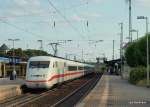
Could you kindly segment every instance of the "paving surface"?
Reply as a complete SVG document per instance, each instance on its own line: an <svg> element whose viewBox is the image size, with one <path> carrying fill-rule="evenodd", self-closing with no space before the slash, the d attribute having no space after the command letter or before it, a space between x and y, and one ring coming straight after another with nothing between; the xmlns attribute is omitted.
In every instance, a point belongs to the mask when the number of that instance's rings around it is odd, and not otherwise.
<svg viewBox="0 0 150 107"><path fill-rule="evenodd" d="M13 97L17 95L20 95L22 92L20 86L21 88L21 85L25 83L25 80L17 78L16 80L11 80L8 78L0 78L0 101L3 100L7 99L8 98Z"/></svg>
<svg viewBox="0 0 150 107"><path fill-rule="evenodd" d="M18 78L15 80L11 80L8 78L0 78L0 88L1 86L4 87L6 85L21 85L25 83L25 80Z"/></svg>
<svg viewBox="0 0 150 107"><path fill-rule="evenodd" d="M85 99L83 99L80 103L75 106L78 107L150 107L150 89L144 87L140 87L129 84L128 81L124 80L120 80L122 79L118 76L113 76L105 74L104 74L101 79L96 86Z"/></svg>

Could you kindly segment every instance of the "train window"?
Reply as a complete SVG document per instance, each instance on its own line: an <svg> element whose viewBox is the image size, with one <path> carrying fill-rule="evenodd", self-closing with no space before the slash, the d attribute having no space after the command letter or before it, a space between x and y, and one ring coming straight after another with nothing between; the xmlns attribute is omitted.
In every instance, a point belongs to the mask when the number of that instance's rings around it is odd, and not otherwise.
<svg viewBox="0 0 150 107"><path fill-rule="evenodd" d="M78 70L84 70L84 67L80 66L79 65Z"/></svg>
<svg viewBox="0 0 150 107"><path fill-rule="evenodd" d="M85 66L84 69L88 71L90 68L91 67Z"/></svg>
<svg viewBox="0 0 150 107"><path fill-rule="evenodd" d="M50 61L31 61L29 64L29 68L48 68L50 63Z"/></svg>
<svg viewBox="0 0 150 107"><path fill-rule="evenodd" d="M68 66L68 70L71 71L76 71L77 70L77 66Z"/></svg>

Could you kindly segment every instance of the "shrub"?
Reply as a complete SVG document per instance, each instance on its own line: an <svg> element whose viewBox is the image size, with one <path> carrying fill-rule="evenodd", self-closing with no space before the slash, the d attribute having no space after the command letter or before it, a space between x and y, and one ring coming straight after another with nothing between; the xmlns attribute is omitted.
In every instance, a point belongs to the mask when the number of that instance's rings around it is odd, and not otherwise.
<svg viewBox="0 0 150 107"><path fill-rule="evenodd" d="M146 52L146 47L147 37L145 36L141 38L140 39L128 44L126 49L125 50L125 57L127 64L131 67L135 67L139 66L143 65L141 66L146 66L146 59L147 61L146 57L147 59ZM150 40L149 42L149 51L150 49ZM150 34L149 36L149 41L150 39ZM149 53L150 55L150 50ZM150 62L150 57L149 60Z"/></svg>
<svg viewBox="0 0 150 107"><path fill-rule="evenodd" d="M146 73L147 75L146 68L141 66L139 67L133 68L130 73L129 82L133 84L137 84L140 80L142 80L146 78Z"/></svg>

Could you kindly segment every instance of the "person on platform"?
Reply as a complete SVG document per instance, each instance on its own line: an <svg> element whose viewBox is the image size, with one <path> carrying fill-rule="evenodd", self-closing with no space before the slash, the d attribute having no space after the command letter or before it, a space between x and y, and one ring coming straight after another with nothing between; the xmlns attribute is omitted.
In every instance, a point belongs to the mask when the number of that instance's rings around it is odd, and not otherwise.
<svg viewBox="0 0 150 107"><path fill-rule="evenodd" d="M13 70L13 79L16 80L17 75L15 70Z"/></svg>

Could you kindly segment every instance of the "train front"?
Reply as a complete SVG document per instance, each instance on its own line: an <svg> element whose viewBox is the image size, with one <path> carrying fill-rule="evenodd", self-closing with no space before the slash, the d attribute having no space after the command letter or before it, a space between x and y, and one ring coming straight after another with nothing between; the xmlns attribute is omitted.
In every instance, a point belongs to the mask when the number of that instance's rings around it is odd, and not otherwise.
<svg viewBox="0 0 150 107"><path fill-rule="evenodd" d="M49 88L48 83L48 76L50 76L49 71L50 73L50 59L46 57L33 57L31 58L30 58L27 65L26 78L26 85L28 88L32 88L36 89L41 88Z"/></svg>

